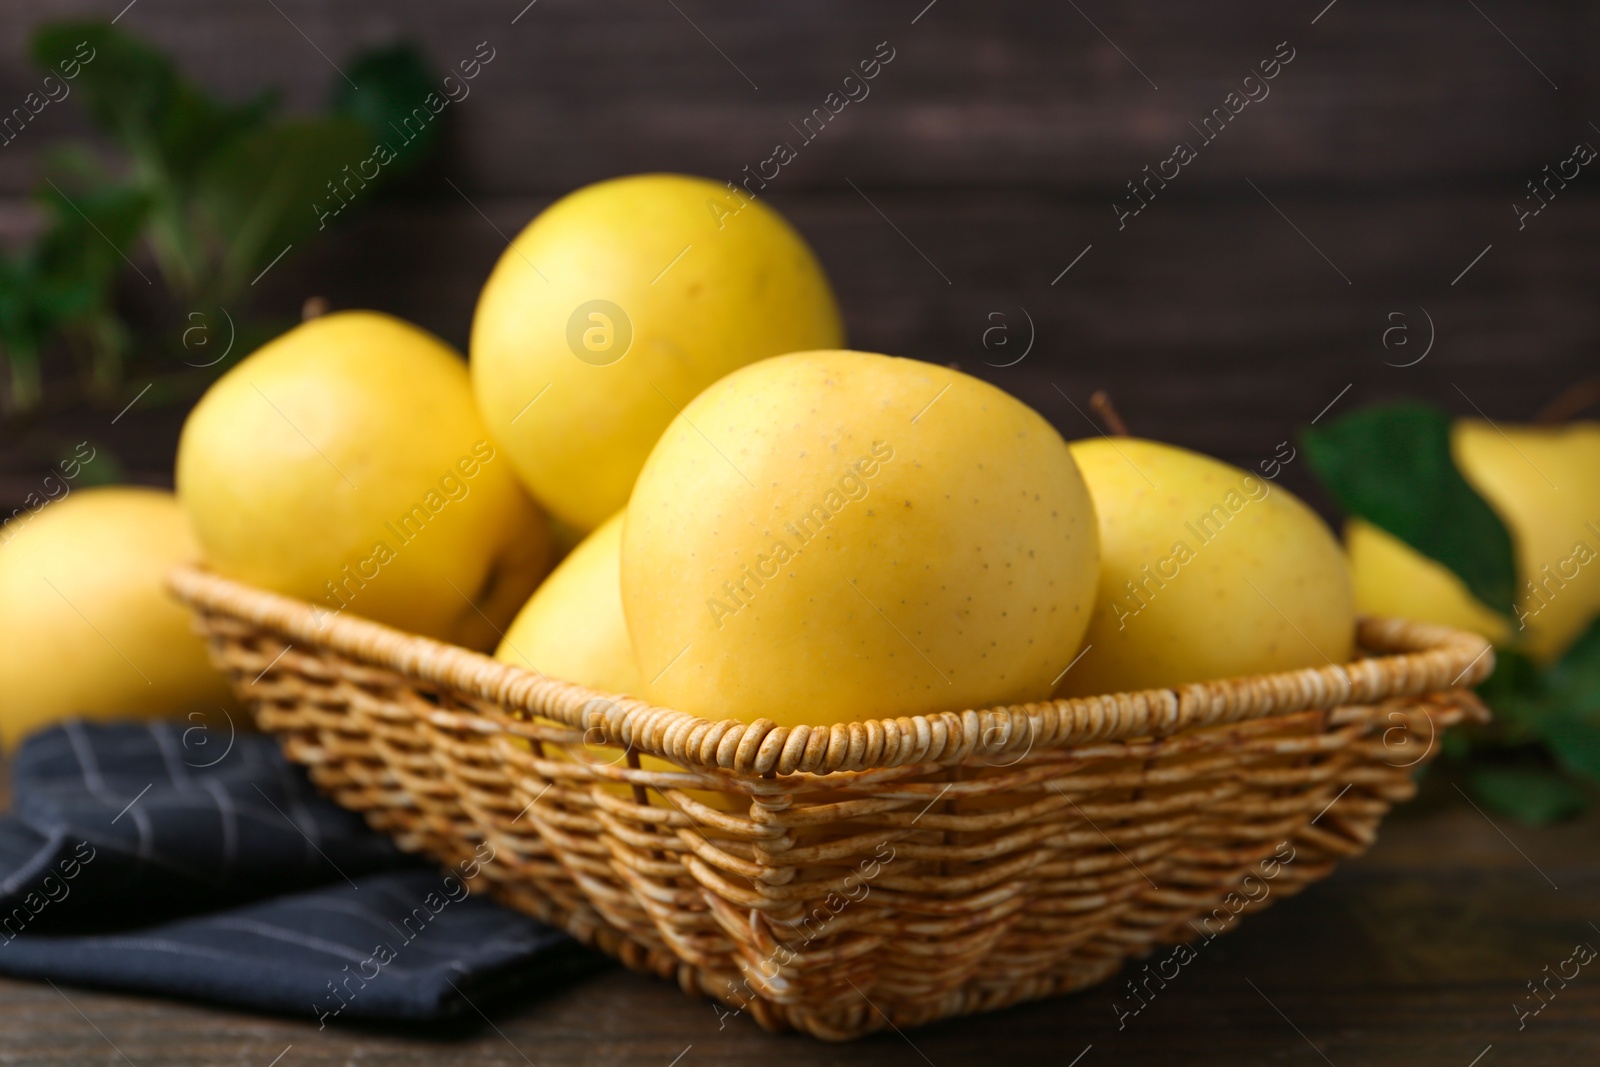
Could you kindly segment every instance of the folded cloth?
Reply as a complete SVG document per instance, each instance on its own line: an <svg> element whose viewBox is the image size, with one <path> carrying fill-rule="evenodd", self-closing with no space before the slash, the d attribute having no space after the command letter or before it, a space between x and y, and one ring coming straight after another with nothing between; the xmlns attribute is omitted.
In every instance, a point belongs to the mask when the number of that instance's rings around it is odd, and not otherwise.
<svg viewBox="0 0 1600 1067"><path fill-rule="evenodd" d="M303 1015L324 1025L349 1020L437 1021L475 1015L513 992L547 988L567 977L595 969L602 960L561 932L467 891L467 881L455 875L420 869L387 872L229 910L170 922L136 931L100 936L22 936L0 948L0 971L9 975L152 992Z"/></svg>
<svg viewBox="0 0 1600 1067"><path fill-rule="evenodd" d="M114 928L241 903L383 869L418 865L356 815L319 796L302 770L286 762L273 739L257 734L203 737L198 728L170 722L103 725L71 722L34 735L21 746L11 768L12 811L0 821L0 942L26 930Z"/></svg>
<svg viewBox="0 0 1600 1067"><path fill-rule="evenodd" d="M481 869L495 860L492 844L454 870L440 871L404 854L356 815L319 796L301 769L286 762L271 739L253 734L202 738L179 723L93 725L74 721L33 736L18 751L11 774L13 809L0 819L0 973L170 994L278 1011L309 1012L321 1020L382 1019L412 1022L454 1018L484 1000L594 966L597 959L561 933L481 895Z"/></svg>

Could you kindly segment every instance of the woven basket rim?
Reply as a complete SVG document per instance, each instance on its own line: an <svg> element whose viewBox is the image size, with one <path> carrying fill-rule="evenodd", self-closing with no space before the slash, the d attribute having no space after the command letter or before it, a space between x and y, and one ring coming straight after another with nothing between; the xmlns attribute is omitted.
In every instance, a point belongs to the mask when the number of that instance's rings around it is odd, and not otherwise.
<svg viewBox="0 0 1600 1067"><path fill-rule="evenodd" d="M827 725L783 727L770 720L713 720L545 676L473 651L226 578L197 565L184 563L167 574L168 591L194 611L238 619L295 643L327 650L364 665L386 669L485 701L507 712L538 716L575 728L600 731L605 741L690 766L747 776L864 771L916 764L955 764L974 756L1003 756L1038 748L1167 736L1187 728L1228 724L1285 713L1371 703L1476 684L1494 669L1492 644L1478 634L1404 619L1362 617L1358 622L1357 644L1375 654L1343 664L1193 683L1175 687ZM486 715L484 729L503 730L516 714Z"/></svg>

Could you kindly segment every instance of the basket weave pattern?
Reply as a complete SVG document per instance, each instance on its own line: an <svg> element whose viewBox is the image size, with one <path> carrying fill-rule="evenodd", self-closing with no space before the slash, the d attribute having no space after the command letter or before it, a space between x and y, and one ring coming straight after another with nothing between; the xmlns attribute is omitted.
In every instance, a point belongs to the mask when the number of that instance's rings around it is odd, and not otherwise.
<svg viewBox="0 0 1600 1067"><path fill-rule="evenodd" d="M1396 620L1363 620L1358 641L1370 655L1353 663L1162 690L816 728L711 721L546 678L473 653L184 568L170 578L245 704L324 791L409 849L453 865L489 842L495 856L481 869L496 897L644 970L751 1014L761 1025L838 1040L1077 989L1110 977L1127 957L1198 937L1209 925L1266 904L1240 882L1272 862L1272 899L1292 893L1370 845L1383 814L1413 794L1413 770L1433 756L1444 728L1486 714L1467 688L1493 669L1489 646L1471 634ZM639 752L665 758L679 770L641 769Z"/></svg>

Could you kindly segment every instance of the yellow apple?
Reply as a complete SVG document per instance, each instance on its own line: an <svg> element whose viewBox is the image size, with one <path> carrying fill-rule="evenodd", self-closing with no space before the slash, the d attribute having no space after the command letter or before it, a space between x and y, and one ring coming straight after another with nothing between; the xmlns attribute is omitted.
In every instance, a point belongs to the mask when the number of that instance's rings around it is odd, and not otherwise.
<svg viewBox="0 0 1600 1067"><path fill-rule="evenodd" d="M535 496L555 514L586 531L623 507L649 450L677 412L705 387L741 365L778 353L843 344L840 316L826 278L806 243L774 210L721 183L667 173L618 178L587 187L559 200L530 223L502 255L480 297L472 328L471 359L474 389L490 431Z"/></svg>
<svg viewBox="0 0 1600 1067"><path fill-rule="evenodd" d="M1513 539L1519 577L1516 628L1525 635L1519 643L1536 661L1549 662L1559 657L1600 611L1600 424L1587 422L1558 427L1499 427L1477 420L1462 420L1453 428L1452 447L1464 476L1505 520Z"/></svg>
<svg viewBox="0 0 1600 1067"><path fill-rule="evenodd" d="M310 601L331 614L347 611L407 630L479 649L488 648L548 568L549 538L545 520L517 482L509 461L491 441L473 403L466 365L443 342L417 327L376 312L343 312L305 322L249 356L212 386L187 419L178 449L177 486L208 563L225 575Z"/></svg>
<svg viewBox="0 0 1600 1067"><path fill-rule="evenodd" d="M1452 426L1451 447L1459 471L1505 523L1512 539L1519 582L1514 620L1506 620L1472 597L1463 583L1431 559L1374 528L1353 523L1347 535L1361 611L1382 614L1396 614L1471 629L1501 644L1519 648L1541 664L1555 661L1600 612L1600 423L1580 422L1558 427L1493 424L1478 420L1460 420Z"/></svg>
<svg viewBox="0 0 1600 1067"><path fill-rule="evenodd" d="M704 716L815 725L1043 699L1078 648L1092 604L1098 560L1093 507L1067 447L1055 430L1029 407L978 379L928 363L851 351L819 351L776 357L736 371L699 395L670 426L647 461L630 502L623 534L622 593L628 626L650 695L657 703Z"/></svg>
<svg viewBox="0 0 1600 1067"><path fill-rule="evenodd" d="M1343 551L1319 517L1289 492L1238 468L1182 448L1141 439L1103 437L1073 443L1071 449L1091 493L1098 518L1102 560L1098 596L1082 657L1061 680L1060 694L1077 696L1162 687L1233 676L1343 663L1352 656L1355 624L1351 582Z"/></svg>
<svg viewBox="0 0 1600 1067"><path fill-rule="evenodd" d="M495 653L496 659L557 679L572 682L607 693L637 695L642 689L623 613L620 586L620 549L624 512L619 512L596 529L562 561L518 614ZM623 763L625 752L588 733L582 750L572 750L587 761L610 765ZM692 789L690 795L702 802L729 812L743 806L735 795ZM649 753L639 753L640 767L647 771L678 772L683 769ZM621 783L606 783L605 788L624 796L632 789ZM567 751L547 749L558 758L569 758Z"/></svg>
<svg viewBox="0 0 1600 1067"><path fill-rule="evenodd" d="M1464 582L1445 566L1425 556L1382 529L1359 519L1352 519L1345 525L1345 540L1352 573L1357 608L1362 614L1411 618L1476 632L1502 645L1509 641L1511 630L1507 620L1475 599Z"/></svg>
<svg viewBox="0 0 1600 1067"><path fill-rule="evenodd" d="M619 558L624 512L619 512L583 540L545 580L512 622L494 655L498 660L608 693L635 695L643 692L623 615L620 587Z"/></svg>
<svg viewBox="0 0 1600 1067"><path fill-rule="evenodd" d="M109 487L83 489L46 506L0 545L0 692L5 693L0 735L8 746L30 731L63 718L179 717L234 704L226 678L209 665L202 639L193 630L189 613L166 594L163 578L174 565L194 559L199 553L182 510L171 493L145 488Z"/></svg>

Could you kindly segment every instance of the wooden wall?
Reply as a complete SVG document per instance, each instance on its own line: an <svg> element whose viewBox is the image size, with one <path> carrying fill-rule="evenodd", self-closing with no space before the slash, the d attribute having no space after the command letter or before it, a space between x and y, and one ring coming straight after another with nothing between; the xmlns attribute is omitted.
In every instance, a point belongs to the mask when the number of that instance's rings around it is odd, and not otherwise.
<svg viewBox="0 0 1600 1067"><path fill-rule="evenodd" d="M733 179L771 152L882 41L895 58L772 182L765 195L807 235L835 281L855 346L962 365L1033 402L1070 437L1093 432L1082 413L1093 388L1109 388L1134 429L1253 465L1325 408L1406 395L1507 420L1525 419L1560 389L1600 370L1600 195L1595 163L1519 230L1525 184L1585 140L1600 147L1596 62L1600 9L1591 4L1337 0L1246 2L883 0L877 2L678 0L482 0L458 2L136 0L119 24L164 45L202 82L233 95L279 84L292 107L313 107L340 76L330 64L364 44L398 36L420 42L442 71L487 41L496 54L453 113L448 157L400 196L371 208L319 243L295 250L263 281L259 306L288 313L307 295L395 311L464 344L476 291L510 234L562 191L611 175L664 168ZM0 154L0 239L26 232L39 153L86 126L71 102L54 107ZM170 463L178 414L136 410L111 428L100 413L73 416L115 446L140 480L162 480ZM27 28L43 18L113 14L120 3L4 3L0 101L23 96L37 77L21 55ZM1137 216L1119 222L1114 205L1181 140L1197 153ZM1194 129L1257 69L1259 62L1293 55L1211 143ZM1303 463L1285 481L1305 489Z"/></svg>

